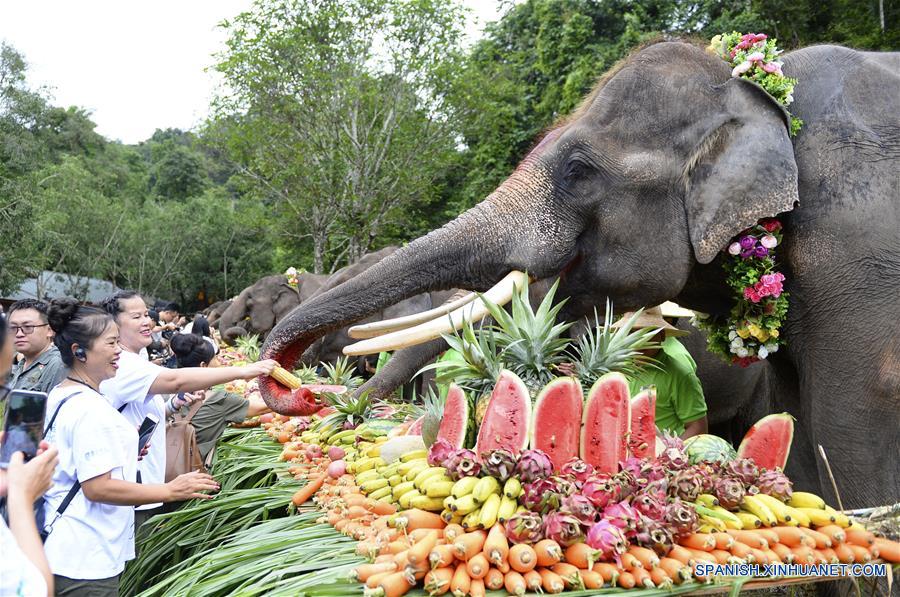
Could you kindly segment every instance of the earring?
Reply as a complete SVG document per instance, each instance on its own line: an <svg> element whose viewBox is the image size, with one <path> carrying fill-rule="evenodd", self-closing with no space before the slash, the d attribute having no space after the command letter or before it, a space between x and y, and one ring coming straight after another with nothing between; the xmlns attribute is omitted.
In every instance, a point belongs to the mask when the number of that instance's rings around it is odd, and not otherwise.
<svg viewBox="0 0 900 597"><path fill-rule="evenodd" d="M74 351L74 355L79 361L84 362L86 361L86 353L84 349L82 348L78 348Z"/></svg>

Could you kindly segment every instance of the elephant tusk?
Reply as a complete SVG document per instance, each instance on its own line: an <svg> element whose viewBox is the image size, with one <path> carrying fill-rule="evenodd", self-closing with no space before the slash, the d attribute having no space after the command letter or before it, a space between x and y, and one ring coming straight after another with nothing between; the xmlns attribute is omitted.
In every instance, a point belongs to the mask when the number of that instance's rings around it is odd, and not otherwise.
<svg viewBox="0 0 900 597"><path fill-rule="evenodd" d="M445 333L460 329L465 321L480 321L489 313L485 303L478 299L455 309L445 317L441 316L416 326L396 331L374 338L369 339L344 347L343 351L345 355L357 356L395 350L424 343L436 338ZM481 296L492 302L502 306L511 300L515 287L527 284L528 275L519 271L512 271L499 282Z"/></svg>
<svg viewBox="0 0 900 597"><path fill-rule="evenodd" d="M403 329L407 329L419 324L431 321L471 302L477 298L477 293L468 293L457 299L449 301L437 307L430 310L401 317L351 327L348 331L349 337L357 339L366 339Z"/></svg>

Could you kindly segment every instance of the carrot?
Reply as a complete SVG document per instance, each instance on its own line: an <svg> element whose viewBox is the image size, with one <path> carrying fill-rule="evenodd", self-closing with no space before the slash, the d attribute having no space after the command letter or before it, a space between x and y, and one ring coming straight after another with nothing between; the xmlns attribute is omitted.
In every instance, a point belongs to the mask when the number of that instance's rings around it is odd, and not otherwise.
<svg viewBox="0 0 900 597"><path fill-rule="evenodd" d="M692 564L698 562L703 561L715 564L717 563L716 559L710 552L699 550L687 548L690 554Z"/></svg>
<svg viewBox="0 0 900 597"><path fill-rule="evenodd" d="M457 537L465 533L465 531L460 524L448 524L444 529L444 538L450 543L454 542Z"/></svg>
<svg viewBox="0 0 900 597"><path fill-rule="evenodd" d="M774 564L781 563L781 558L776 552L771 549L762 550L770 564Z"/></svg>
<svg viewBox="0 0 900 597"><path fill-rule="evenodd" d="M817 527L817 531L823 533L831 539L834 547L836 544L845 542L847 537L844 529L834 524Z"/></svg>
<svg viewBox="0 0 900 597"><path fill-rule="evenodd" d="M399 513L395 519L395 525L401 528L405 528L407 532L422 528L442 529L446 526L439 514L418 509L410 509Z"/></svg>
<svg viewBox="0 0 900 597"><path fill-rule="evenodd" d="M805 545L801 545L790 548L794 556L794 562L801 565L808 565L814 563L814 556L811 548Z"/></svg>
<svg viewBox="0 0 900 597"><path fill-rule="evenodd" d="M821 551L827 563L832 564L836 564L841 563L835 552L832 548L826 548Z"/></svg>
<svg viewBox="0 0 900 597"><path fill-rule="evenodd" d="M474 579L483 579L487 574L490 568L490 564L487 559L484 553L477 553L474 557L470 558L466 564L467 572L470 577Z"/></svg>
<svg viewBox="0 0 900 597"><path fill-rule="evenodd" d="M627 570L631 570L634 568L642 568L643 564L632 554L626 551L621 557L622 567Z"/></svg>
<svg viewBox="0 0 900 597"><path fill-rule="evenodd" d="M813 563L817 565L822 564L829 563L824 554L821 550L817 549L813 549L812 551L814 559Z"/></svg>
<svg viewBox="0 0 900 597"><path fill-rule="evenodd" d="M881 538L876 538L872 549L873 553L877 551L877 556L888 562L895 563L900 563L900 542L890 540Z"/></svg>
<svg viewBox="0 0 900 597"><path fill-rule="evenodd" d="M766 548L770 545L766 538L758 530L728 530L726 533L752 548Z"/></svg>
<svg viewBox="0 0 900 597"><path fill-rule="evenodd" d="M348 507L345 517L351 519L356 519L364 516L369 512L362 506L355 506Z"/></svg>
<svg viewBox="0 0 900 597"><path fill-rule="evenodd" d="M461 562L457 564L454 574L451 579L450 588L455 597L464 597L468 594L471 582L471 579L467 571L466 563Z"/></svg>
<svg viewBox="0 0 900 597"><path fill-rule="evenodd" d="M333 526L336 531L342 532L351 521L351 520L346 518L342 518L336 522Z"/></svg>
<svg viewBox="0 0 900 597"><path fill-rule="evenodd" d="M394 562L385 562L378 564L363 564L354 569L350 575L350 580L360 582L365 582L372 576L377 573L388 572L394 572L398 569Z"/></svg>
<svg viewBox="0 0 900 597"><path fill-rule="evenodd" d="M390 503L373 500L372 499L371 504L365 504L366 509L373 513L381 516L393 514L397 512L396 506Z"/></svg>
<svg viewBox="0 0 900 597"><path fill-rule="evenodd" d="M510 568L508 560L504 560L499 564L495 566L498 571L505 575L512 568Z"/></svg>
<svg viewBox="0 0 900 597"><path fill-rule="evenodd" d="M566 548L564 552L564 560L568 563L573 565L581 569L590 569L600 553L589 546L585 543L581 542L576 542Z"/></svg>
<svg viewBox="0 0 900 597"><path fill-rule="evenodd" d="M525 581L522 575L518 572L514 570L510 570L504 577L504 586L508 593L512 595L521 596L525 595L527 589Z"/></svg>
<svg viewBox="0 0 900 597"><path fill-rule="evenodd" d="M342 513L335 511L328 512L326 517L326 521L329 525L333 526L339 521L343 518Z"/></svg>
<svg viewBox="0 0 900 597"><path fill-rule="evenodd" d="M306 485L293 494L292 499L293 506L299 507L306 502L322 487L327 476L326 474L322 474L313 479L308 481Z"/></svg>
<svg viewBox="0 0 900 597"><path fill-rule="evenodd" d="M523 543L514 545L509 549L508 560L510 567L514 570L523 574L532 570L537 566L537 556L534 549L529 545Z"/></svg>
<svg viewBox="0 0 900 597"><path fill-rule="evenodd" d="M560 576L565 584L566 588L580 587L580 580L579 569L574 565L564 562L560 562L552 566L551 570Z"/></svg>
<svg viewBox="0 0 900 597"><path fill-rule="evenodd" d="M635 557L645 569L649 569L657 567L659 564L659 557L653 550L643 547L633 545L628 547L628 553Z"/></svg>
<svg viewBox="0 0 900 597"><path fill-rule="evenodd" d="M735 540L732 536L727 533L723 532L717 532L712 534L715 541L715 549L722 550L729 551Z"/></svg>
<svg viewBox="0 0 900 597"><path fill-rule="evenodd" d="M462 560L467 560L482 551L483 546L487 535L484 530L478 530L466 533L456 538L454 542L455 553L456 557Z"/></svg>
<svg viewBox="0 0 900 597"><path fill-rule="evenodd" d="M727 564L733 556L729 551L717 549L710 552L719 564Z"/></svg>
<svg viewBox="0 0 900 597"><path fill-rule="evenodd" d="M495 568L491 568L485 577L484 582L487 589L494 590L498 590L504 586L504 574Z"/></svg>
<svg viewBox="0 0 900 597"><path fill-rule="evenodd" d="M581 583L584 587L584 588L589 590L602 588L603 584L603 579L600 574L591 570L579 569L579 574L581 579Z"/></svg>
<svg viewBox="0 0 900 597"><path fill-rule="evenodd" d="M377 587L379 582L385 578L391 575L396 573L396 569L395 571L386 571L373 574L369 576L365 583L366 587L371 588Z"/></svg>
<svg viewBox="0 0 900 597"><path fill-rule="evenodd" d="M751 553L751 548L746 544L740 541L736 540L731 547L730 551L732 555L736 557L741 559L746 560Z"/></svg>
<svg viewBox="0 0 900 597"><path fill-rule="evenodd" d="M554 541L550 539L545 539L536 543L534 547L537 557L537 562L538 566L549 567L561 561L563 554L561 547Z"/></svg>
<svg viewBox="0 0 900 597"><path fill-rule="evenodd" d="M769 545L772 545L779 542L779 538L778 534L771 529L772 528L761 528L754 531L755 532L766 540Z"/></svg>
<svg viewBox="0 0 900 597"><path fill-rule="evenodd" d="M683 547L679 545L673 545L673 547L671 548L667 557L674 559L686 566L689 566L692 557L690 551Z"/></svg>
<svg viewBox="0 0 900 597"><path fill-rule="evenodd" d="M798 527L786 527L780 526L771 528L779 536L779 543L785 544L789 547L808 546L815 545L815 542L810 538Z"/></svg>
<svg viewBox="0 0 900 597"><path fill-rule="evenodd" d="M620 569L611 563L600 562L593 565L592 570L599 573L605 582L613 586L614 586L620 573Z"/></svg>
<svg viewBox="0 0 900 597"><path fill-rule="evenodd" d="M671 580L677 584L678 584L690 578L690 570L681 562L673 558L665 557L660 559L659 568L665 571Z"/></svg>
<svg viewBox="0 0 900 597"><path fill-rule="evenodd" d="M395 555L391 554L382 554L376 556L373 563L377 564L387 562L395 562ZM399 569L399 563L398 566Z"/></svg>
<svg viewBox="0 0 900 597"><path fill-rule="evenodd" d="M661 568L655 567L650 570L650 579L655 587L667 589L671 587L674 583L673 579Z"/></svg>
<svg viewBox="0 0 900 597"><path fill-rule="evenodd" d="M754 558L754 562L762 566L768 565L769 561L765 551L761 549L751 548L751 552Z"/></svg>
<svg viewBox="0 0 900 597"><path fill-rule="evenodd" d="M848 545L854 554L854 559L856 563L864 563L868 562L872 560L872 556L868 548L857 545L856 544L848 543Z"/></svg>
<svg viewBox="0 0 900 597"><path fill-rule="evenodd" d="M540 574L537 570L531 570L522 574L525 581L527 590L530 592L540 592L542 589L542 578Z"/></svg>
<svg viewBox="0 0 900 597"><path fill-rule="evenodd" d="M538 570L541 577L543 590L549 594L555 594L562 593L566 587L561 577L550 569L542 568Z"/></svg>
<svg viewBox="0 0 900 597"><path fill-rule="evenodd" d="M404 572L396 572L380 580L376 587L372 587L382 591L383 597L399 597L407 593L413 586L408 579Z"/></svg>
<svg viewBox="0 0 900 597"><path fill-rule="evenodd" d="M814 540L816 549L824 549L832 546L832 539L827 535L813 529L800 527L801 531Z"/></svg>
<svg viewBox="0 0 900 597"><path fill-rule="evenodd" d="M397 540L400 536L400 532L396 529L380 529L376 535L375 540L382 543L388 543ZM376 528L374 524L373 523L373 528Z"/></svg>
<svg viewBox="0 0 900 597"><path fill-rule="evenodd" d="M497 523L490 529L484 542L483 549L489 561L498 566L507 559L509 548L504 525Z"/></svg>
<svg viewBox="0 0 900 597"><path fill-rule="evenodd" d="M771 548L778 556L781 562L789 564L794 562L795 555L788 546L779 543L775 543Z"/></svg>
<svg viewBox="0 0 900 597"><path fill-rule="evenodd" d="M453 545L436 545L431 551L429 555L429 563L432 568L436 568L450 566L453 562L455 558L455 551Z"/></svg>
<svg viewBox="0 0 900 597"><path fill-rule="evenodd" d="M835 552L841 563L845 564L849 564L854 563L855 559L855 555L853 551L848 544L844 543L839 543L833 548Z"/></svg>
<svg viewBox="0 0 900 597"><path fill-rule="evenodd" d="M868 531L853 529L845 529L846 538L846 542L856 545L864 547L868 549L875 542L875 538L874 534Z"/></svg>
<svg viewBox="0 0 900 597"><path fill-rule="evenodd" d="M634 588L636 584L636 580L633 574L627 571L622 571L618 577L617 581L619 586L623 588L628 589Z"/></svg>
<svg viewBox="0 0 900 597"><path fill-rule="evenodd" d="M416 544L422 539L430 535L436 532L438 540L443 538L443 531L438 529L422 528L410 532L409 531L407 535L409 540L411 544Z"/></svg>
<svg viewBox="0 0 900 597"><path fill-rule="evenodd" d="M484 581L481 579L472 579L470 584L469 591L469 597L485 597L486 593Z"/></svg>
<svg viewBox="0 0 900 597"><path fill-rule="evenodd" d="M379 553L381 554L388 553L396 555L407 550L410 546L408 542L404 540L400 539L392 542L382 547Z"/></svg>
<svg viewBox="0 0 900 597"><path fill-rule="evenodd" d="M687 536L679 540L679 544L687 548L705 551L712 551L715 547L716 543L714 538L711 534L697 532Z"/></svg>
<svg viewBox="0 0 900 597"><path fill-rule="evenodd" d="M356 554L369 558L378 553L378 548L377 544L372 542L366 541L362 541L357 544L355 551Z"/></svg>
<svg viewBox="0 0 900 597"><path fill-rule="evenodd" d="M438 538L438 531L430 529L428 533L416 542L409 548L408 557L410 564L416 565L428 561L431 552L437 544ZM411 534L410 539L414 540Z"/></svg>
<svg viewBox="0 0 900 597"><path fill-rule="evenodd" d="M432 570L427 573L424 578L424 589L431 595L443 595L449 591L451 582L455 569L451 567L445 567Z"/></svg>

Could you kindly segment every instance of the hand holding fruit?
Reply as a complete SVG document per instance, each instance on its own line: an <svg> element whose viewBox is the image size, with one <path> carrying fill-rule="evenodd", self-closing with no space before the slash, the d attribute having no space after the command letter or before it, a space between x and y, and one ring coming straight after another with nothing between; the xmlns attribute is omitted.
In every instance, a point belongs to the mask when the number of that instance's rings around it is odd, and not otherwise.
<svg viewBox="0 0 900 597"><path fill-rule="evenodd" d="M271 359L263 360L241 367L241 373L240 378L249 380L262 375L269 375L280 364L276 361Z"/></svg>

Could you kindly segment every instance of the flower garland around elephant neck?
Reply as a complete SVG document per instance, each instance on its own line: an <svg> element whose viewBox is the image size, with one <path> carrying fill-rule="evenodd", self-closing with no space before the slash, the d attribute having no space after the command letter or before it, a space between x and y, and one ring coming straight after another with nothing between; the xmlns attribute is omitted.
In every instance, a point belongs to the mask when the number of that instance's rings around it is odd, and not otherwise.
<svg viewBox="0 0 900 597"><path fill-rule="evenodd" d="M729 34L719 34L712 39L708 50L725 60L733 67L732 77L741 77L757 83L777 101L786 107L792 103L793 99L792 93L797 80L784 75L782 71L783 63L776 58L783 52L777 48L775 39L763 34L742 34L735 31ZM798 133L803 123L802 119L790 115L790 133L792 137Z"/></svg>
<svg viewBox="0 0 900 597"><path fill-rule="evenodd" d="M782 225L778 219L768 217L740 233L724 252L727 256L724 266L727 283L734 293L736 302L727 318L698 315L694 324L708 333L708 350L734 363L745 367L777 351L784 343L781 331L788 309L788 294L782 289L786 277L776 269L775 250L782 242Z"/></svg>

